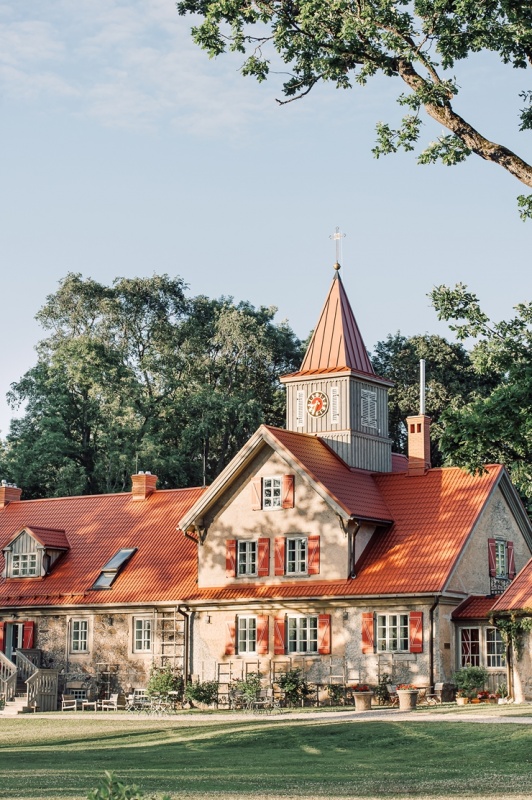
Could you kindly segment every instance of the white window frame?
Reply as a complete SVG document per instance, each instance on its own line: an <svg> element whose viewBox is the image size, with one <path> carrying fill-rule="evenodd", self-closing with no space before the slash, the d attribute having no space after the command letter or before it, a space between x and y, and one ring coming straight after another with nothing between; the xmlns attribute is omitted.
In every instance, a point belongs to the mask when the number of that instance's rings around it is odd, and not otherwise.
<svg viewBox="0 0 532 800"><path fill-rule="evenodd" d="M11 553L11 577L38 577L38 554L35 552L28 552L26 553Z"/></svg>
<svg viewBox="0 0 532 800"><path fill-rule="evenodd" d="M495 539L495 578L506 578L508 575L508 564L507 543L505 540Z"/></svg>
<svg viewBox="0 0 532 800"><path fill-rule="evenodd" d="M291 536L286 538L285 545L286 575L304 575L308 574L308 538L301 536Z"/></svg>
<svg viewBox="0 0 532 800"><path fill-rule="evenodd" d="M295 653L316 655L319 653L318 644L318 615L297 616L287 616L287 649L289 654Z"/></svg>
<svg viewBox="0 0 532 800"><path fill-rule="evenodd" d="M268 510L273 510L282 508L282 477L265 477L262 481L262 508Z"/></svg>
<svg viewBox="0 0 532 800"><path fill-rule="evenodd" d="M237 576L241 577L252 576L257 576L258 564L258 542L255 540L237 540L237 551L236 555L237 563Z"/></svg>
<svg viewBox="0 0 532 800"><path fill-rule="evenodd" d="M84 653L88 653L89 623L88 619L78 618L71 619L70 642L70 652L74 654Z"/></svg>
<svg viewBox="0 0 532 800"><path fill-rule="evenodd" d="M506 668L506 646L498 629L494 627L489 627L485 629L485 645L484 650L486 666L489 669L499 669Z"/></svg>
<svg viewBox="0 0 532 800"><path fill-rule="evenodd" d="M376 620L376 636L377 652L410 652L410 615L406 612L400 612L398 613L387 613L383 614L377 613Z"/></svg>
<svg viewBox="0 0 532 800"><path fill-rule="evenodd" d="M237 620L236 641L238 654L242 654L249 655L257 653L257 638L258 632L257 617L253 615L238 615Z"/></svg>
<svg viewBox="0 0 532 800"><path fill-rule="evenodd" d="M153 635L154 629L152 617L133 617L133 652L138 653L149 653L153 651Z"/></svg>
<svg viewBox="0 0 532 800"><path fill-rule="evenodd" d="M471 666L481 666L483 650L483 645L482 641L481 630L479 626L464 626L459 629L459 662L460 668ZM469 631L469 642L464 641L464 632ZM469 653L465 649L469 644ZM478 653L473 651L478 649Z"/></svg>
<svg viewBox="0 0 532 800"><path fill-rule="evenodd" d="M378 417L377 410L377 395L376 391L369 389L361 389L361 423L363 426L376 429L378 426L377 421Z"/></svg>

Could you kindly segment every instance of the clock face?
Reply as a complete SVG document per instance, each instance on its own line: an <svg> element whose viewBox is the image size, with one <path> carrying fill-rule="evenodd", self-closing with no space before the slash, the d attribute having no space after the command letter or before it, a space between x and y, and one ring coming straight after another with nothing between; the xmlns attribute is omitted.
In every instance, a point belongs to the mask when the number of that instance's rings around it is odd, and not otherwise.
<svg viewBox="0 0 532 800"><path fill-rule="evenodd" d="M321 417L327 413L329 406L329 401L328 397L324 392L316 391L309 396L307 402L307 410L309 415L315 417Z"/></svg>

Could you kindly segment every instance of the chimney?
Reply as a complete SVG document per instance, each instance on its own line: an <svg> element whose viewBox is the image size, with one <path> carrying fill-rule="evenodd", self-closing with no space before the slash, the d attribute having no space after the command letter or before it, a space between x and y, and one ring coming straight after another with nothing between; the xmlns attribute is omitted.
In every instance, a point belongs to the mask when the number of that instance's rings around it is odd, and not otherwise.
<svg viewBox="0 0 532 800"><path fill-rule="evenodd" d="M420 406L419 415L408 417L406 421L408 436L408 474L412 476L423 475L431 467L430 450L430 425L431 419L425 413L425 361L423 358L420 362Z"/></svg>
<svg viewBox="0 0 532 800"><path fill-rule="evenodd" d="M19 501L21 498L22 490L14 484L9 484L3 479L0 484L0 508L3 508L11 502Z"/></svg>
<svg viewBox="0 0 532 800"><path fill-rule="evenodd" d="M150 495L156 491L157 476L153 475L149 472L138 471L140 472L132 477L132 501L141 501L147 499Z"/></svg>

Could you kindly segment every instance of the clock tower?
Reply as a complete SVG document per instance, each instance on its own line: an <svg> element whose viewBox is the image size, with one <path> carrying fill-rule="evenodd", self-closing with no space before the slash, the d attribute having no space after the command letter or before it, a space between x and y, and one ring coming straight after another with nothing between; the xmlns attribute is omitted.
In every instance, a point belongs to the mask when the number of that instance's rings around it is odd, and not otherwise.
<svg viewBox="0 0 532 800"><path fill-rule="evenodd" d="M282 377L281 381L287 387L287 430L316 435L323 439L349 466L376 472L391 472L391 443L388 434L388 391L393 383L377 376L374 371L339 274L339 263L323 309L299 371Z"/></svg>

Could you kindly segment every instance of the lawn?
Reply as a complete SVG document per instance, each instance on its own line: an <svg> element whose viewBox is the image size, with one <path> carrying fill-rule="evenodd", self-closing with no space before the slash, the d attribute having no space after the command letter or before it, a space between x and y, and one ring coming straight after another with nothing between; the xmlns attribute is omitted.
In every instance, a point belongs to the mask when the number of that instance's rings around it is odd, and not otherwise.
<svg viewBox="0 0 532 800"><path fill-rule="evenodd" d="M121 714L112 717L80 715L67 719L45 715L0 719L0 797L12 800L82 800L97 783L104 770L113 770L125 782L138 784L147 796L165 792L176 798L232 798L236 800L286 798L460 798L484 797L517 798L529 796L532 767L532 726L526 725L445 721L445 715L430 723L414 716L408 721L352 721L311 719L299 721L284 717L243 720L224 720L184 716L167 720L141 719Z"/></svg>

